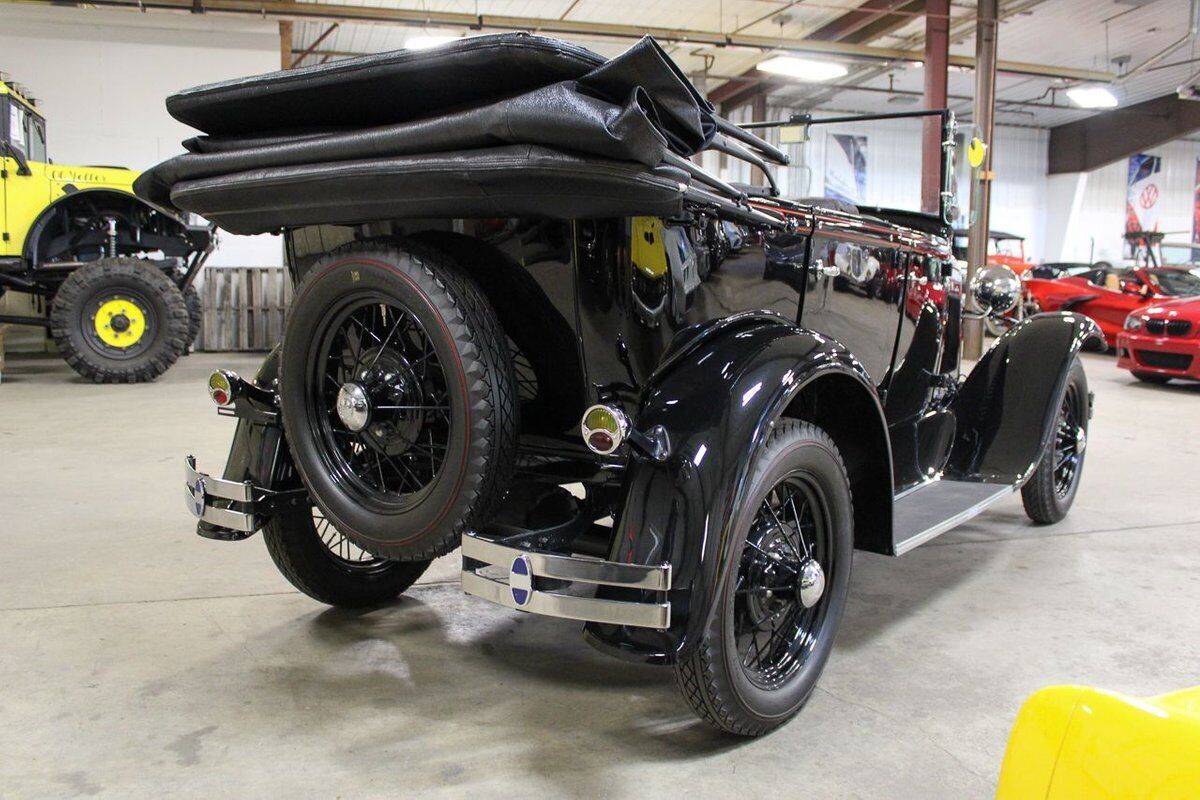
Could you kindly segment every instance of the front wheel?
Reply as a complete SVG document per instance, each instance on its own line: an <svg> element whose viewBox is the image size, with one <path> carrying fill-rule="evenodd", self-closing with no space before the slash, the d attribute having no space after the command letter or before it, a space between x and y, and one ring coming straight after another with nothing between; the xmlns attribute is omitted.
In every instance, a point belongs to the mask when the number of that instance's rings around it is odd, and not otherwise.
<svg viewBox="0 0 1200 800"><path fill-rule="evenodd" d="M1082 471L1087 441L1090 407L1087 379L1081 362L1076 357L1071 366L1051 438L1033 475L1022 488L1022 501L1027 514L1037 524L1051 524L1062 520L1069 511L1077 492Z"/></svg>
<svg viewBox="0 0 1200 800"><path fill-rule="evenodd" d="M738 512L726 567L709 620L694 654L675 665L676 684L696 714L712 725L727 732L749 736L762 735L792 718L810 697L830 653L848 592L853 543L852 497L845 467L837 448L825 432L807 422L781 420L757 459L748 483L747 504Z"/></svg>

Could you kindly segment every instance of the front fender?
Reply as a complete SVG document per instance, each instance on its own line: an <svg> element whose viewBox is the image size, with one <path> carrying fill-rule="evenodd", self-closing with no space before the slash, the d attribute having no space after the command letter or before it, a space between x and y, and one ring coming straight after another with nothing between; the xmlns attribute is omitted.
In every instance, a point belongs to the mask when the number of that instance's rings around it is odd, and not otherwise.
<svg viewBox="0 0 1200 800"><path fill-rule="evenodd" d="M671 347L643 393L635 424L644 431L661 424L672 442L670 456L662 463L633 453L626 473L620 516L615 521L610 561L643 564L671 563L671 626L666 632L589 623L585 631L590 642L610 652L640 660L672 662L690 654L706 622L728 563L736 513L745 501L753 460L775 423L808 384L834 374L853 381L855 390L869 395L876 419L859 421L864 426L877 425L884 444L877 460L885 461L883 496L891 500L890 452L886 445L886 427L874 387L862 366L840 343L780 319L759 315L750 315L704 331L687 333L687 340ZM890 513L882 517L889 529L882 534L890 537ZM604 589L608 595L627 590Z"/></svg>
<svg viewBox="0 0 1200 800"><path fill-rule="evenodd" d="M1020 485L1027 481L1049 441L1073 360L1089 338L1104 340L1099 328L1091 319L1076 313L1063 312L1038 314L1025 319L1003 334L972 370L960 390L952 408L956 422L956 436L945 471L950 478Z"/></svg>

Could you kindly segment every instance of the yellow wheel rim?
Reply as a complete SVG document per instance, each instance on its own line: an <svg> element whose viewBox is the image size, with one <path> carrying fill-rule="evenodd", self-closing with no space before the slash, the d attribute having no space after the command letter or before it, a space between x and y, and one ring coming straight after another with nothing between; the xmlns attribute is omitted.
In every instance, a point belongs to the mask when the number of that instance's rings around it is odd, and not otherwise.
<svg viewBox="0 0 1200 800"><path fill-rule="evenodd" d="M102 303L94 318L94 325L96 333L105 344L117 348L127 348L136 344L141 340L146 328L146 319L143 310L134 302L121 298L115 298Z"/></svg>

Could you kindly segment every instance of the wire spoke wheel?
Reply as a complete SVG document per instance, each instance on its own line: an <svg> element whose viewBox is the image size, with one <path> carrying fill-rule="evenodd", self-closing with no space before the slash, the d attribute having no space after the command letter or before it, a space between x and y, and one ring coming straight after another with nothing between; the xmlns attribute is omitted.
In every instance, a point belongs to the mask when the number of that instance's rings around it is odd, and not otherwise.
<svg viewBox="0 0 1200 800"><path fill-rule="evenodd" d="M313 524L316 534L327 551L329 557L341 568L358 573L372 573L385 568L392 561L374 556L356 545L337 529L315 505L311 510Z"/></svg>
<svg viewBox="0 0 1200 800"><path fill-rule="evenodd" d="M752 524L742 554L734 591L734 639L742 669L755 685L768 690L782 685L804 664L815 643L826 608L823 577L832 572L834 552L831 543L828 511L821 489L800 473L786 476L767 493Z"/></svg>
<svg viewBox="0 0 1200 800"><path fill-rule="evenodd" d="M424 324L406 307L381 295L360 296L329 316L324 332L313 340L315 350L308 381L310 419L323 442L323 456L329 466L364 503L376 508L401 509L415 502L436 480L446 460L453 417L445 373Z"/></svg>
<svg viewBox="0 0 1200 800"><path fill-rule="evenodd" d="M1061 403L1057 409L1049 441L1045 445L1033 473L1021 488L1023 505L1028 516L1037 524L1052 524L1064 518L1072 505L1079 487L1086 453L1088 424L1091 402L1085 373L1079 359L1075 358L1070 365Z"/></svg>
<svg viewBox="0 0 1200 800"><path fill-rule="evenodd" d="M1075 386L1068 386L1062 402L1055 432L1053 461L1054 465L1054 486L1056 494L1061 498L1066 497L1070 492L1076 480L1085 443L1086 434L1079 421L1077 410L1079 405Z"/></svg>
<svg viewBox="0 0 1200 800"><path fill-rule="evenodd" d="M739 735L758 736L786 722L807 702L831 653L849 589L854 529L853 497L848 476L836 444L824 430L807 421L785 418L777 421L769 437L757 447L746 492L734 519L738 530L722 556L723 570L720 586L692 654L676 662L676 681L685 700L700 717L716 727Z"/></svg>

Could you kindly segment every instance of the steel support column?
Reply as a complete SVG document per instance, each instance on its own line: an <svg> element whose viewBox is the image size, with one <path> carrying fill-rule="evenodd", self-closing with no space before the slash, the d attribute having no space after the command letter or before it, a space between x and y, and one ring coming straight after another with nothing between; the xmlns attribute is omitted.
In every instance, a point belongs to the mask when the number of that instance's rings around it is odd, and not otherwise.
<svg viewBox="0 0 1200 800"><path fill-rule="evenodd" d="M767 96L765 92L755 95L751 103L751 122L766 122ZM761 187L766 185L766 179L761 170L752 167L751 176L751 184L755 186Z"/></svg>
<svg viewBox="0 0 1200 800"><path fill-rule="evenodd" d="M280 39L280 49L281 69L287 70L293 66L293 60L292 56L293 48L293 29L294 23L289 20L281 20L278 24Z"/></svg>
<svg viewBox="0 0 1200 800"><path fill-rule="evenodd" d="M925 3L926 19L924 77L924 108L929 109L946 108L948 99L948 72L950 12L950 0L929 0ZM927 213L938 213L940 206L940 167L942 158L941 141L941 119L926 118L923 123L921 198L921 210Z"/></svg>
<svg viewBox="0 0 1200 800"><path fill-rule="evenodd" d="M977 269L985 265L987 254L992 173L995 91L998 0L978 0L976 40L976 93L973 114L980 136L987 145L983 162L979 169L979 186L975 196L977 203L969 234L968 251L967 284L964 288L968 293ZM966 318L964 322L963 356L968 359L978 359L982 356L983 334L983 320L976 318Z"/></svg>

